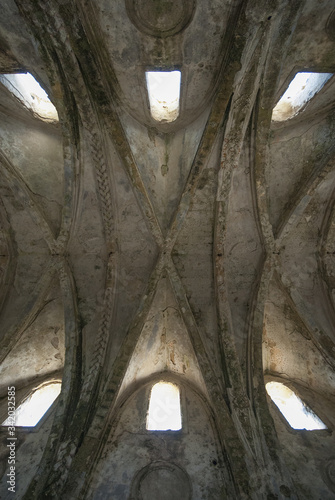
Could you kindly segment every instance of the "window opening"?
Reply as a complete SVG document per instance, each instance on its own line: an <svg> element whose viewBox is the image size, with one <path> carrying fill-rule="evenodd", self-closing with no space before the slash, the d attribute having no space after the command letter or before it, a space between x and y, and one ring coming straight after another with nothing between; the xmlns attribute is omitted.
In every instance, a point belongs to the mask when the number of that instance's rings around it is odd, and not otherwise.
<svg viewBox="0 0 335 500"><path fill-rule="evenodd" d="M179 389L175 384L164 382L159 382L152 387L147 418L147 430L171 430L176 431L182 428L181 416L180 397Z"/></svg>
<svg viewBox="0 0 335 500"><path fill-rule="evenodd" d="M266 384L266 390L271 398L288 422L292 428L297 429L315 430L320 429L327 429L326 425L319 418L295 393L284 384L277 382L270 382Z"/></svg>
<svg viewBox="0 0 335 500"><path fill-rule="evenodd" d="M29 109L42 120L50 122L58 121L58 116L56 108L49 99L48 96L44 90L30 73L21 73L19 74L4 74L0 75L0 82L16 97L20 100L25 107Z"/></svg>
<svg viewBox="0 0 335 500"><path fill-rule="evenodd" d="M161 122L172 122L176 120L179 114L180 87L181 81L181 72L176 70L168 72L156 71L146 72L146 78L149 100L151 114L154 120Z"/></svg>
<svg viewBox="0 0 335 500"><path fill-rule="evenodd" d="M33 427L36 425L51 406L61 391L61 382L56 382L43 386L32 393L18 407L15 412L15 426ZM9 417L1 424L4 426L13 426L13 417Z"/></svg>
<svg viewBox="0 0 335 500"><path fill-rule="evenodd" d="M302 72L298 72L294 77L286 91L273 109L272 118L273 121L283 121L294 117L305 104L313 98L316 93L320 91L327 81L331 78L332 74L328 73Z"/></svg>

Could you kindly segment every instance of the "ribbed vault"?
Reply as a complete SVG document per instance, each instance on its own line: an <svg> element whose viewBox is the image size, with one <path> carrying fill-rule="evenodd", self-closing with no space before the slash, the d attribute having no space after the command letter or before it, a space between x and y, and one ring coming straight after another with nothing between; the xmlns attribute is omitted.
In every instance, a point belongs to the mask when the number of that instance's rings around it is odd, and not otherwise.
<svg viewBox="0 0 335 500"><path fill-rule="evenodd" d="M135 438L124 439L124 433L139 433L138 446L151 449L150 461L134 460L142 472L125 462L127 481L118 498L137 498L136 485L149 471L165 483L164 474L174 474L190 489L186 468L199 466L190 457L189 441L170 449L167 438L160 457L153 437L147 444L140 426L126 424L143 406L151 383L161 376L181 385L189 418L190 440L200 432L202 449L206 448L199 415L203 415L210 432L210 449L223 471L203 476L217 485L200 496L201 484L194 486L198 498L274 499L279 498L335 498L333 446L335 366L334 255L334 129L335 81L332 77L302 111L288 121L272 122L272 110L297 71L335 72L332 0L297 0L175 1L5 0L0 28L0 73L30 72L37 78L58 110L59 123L47 123L37 118L0 84L0 96L0 232L0 268L1 416L6 410L7 385L15 385L22 396L36 384L62 375L63 382L60 400L43 428L43 450L26 470L18 491L19 498L108 498L106 468L113 467L113 449L120 443L115 460L136 446ZM290 434L265 393L264 377L289 382L326 422L328 431L318 431L321 438L293 435L294 451L289 450ZM180 69L181 73L180 113L175 122L160 123L151 118L144 71ZM297 465L298 452L306 453L306 463ZM23 468L30 451L18 457ZM12 367L22 362L21 374Z"/></svg>

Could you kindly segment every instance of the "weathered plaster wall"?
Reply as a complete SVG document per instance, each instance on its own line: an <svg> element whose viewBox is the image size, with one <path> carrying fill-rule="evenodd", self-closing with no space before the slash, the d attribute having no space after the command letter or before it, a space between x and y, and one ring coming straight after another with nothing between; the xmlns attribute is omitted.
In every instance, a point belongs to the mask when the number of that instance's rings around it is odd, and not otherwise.
<svg viewBox="0 0 335 500"><path fill-rule="evenodd" d="M16 469L16 478L15 493L7 489L10 485L6 482L9 481L8 472L8 436L7 429L1 428L0 433L1 442L0 446L1 468L1 472L2 480L0 484L0 495L3 500L8 500L14 497L21 498L23 497L29 485L37 470L47 443L51 428L54 414L52 407L49 413L45 415L43 419L36 428L29 429L29 428L22 429L18 428L17 436L17 440L15 448L16 461L15 465Z"/></svg>
<svg viewBox="0 0 335 500"><path fill-rule="evenodd" d="M285 461L293 479L295 489L300 492L301 497L313 500L319 498L330 500L335 499L334 462L334 438L332 431L334 424L334 410L335 400L308 389L296 383L290 386L325 422L330 430L316 430L312 431L300 430L293 430L269 398L269 407L275 424Z"/></svg>
<svg viewBox="0 0 335 500"><path fill-rule="evenodd" d="M154 382L165 378L163 373L160 379L155 380L140 389L124 402L117 418L117 423L106 443L101 449L100 458L96 472L92 477L90 490L86 497L92 499L103 499L109 496L116 499L137 498L150 499L156 490L159 498L172 500L177 494L180 498L205 499L212 500L226 498L226 490L224 482L228 475L222 454L218 448L217 433L205 400L187 386L180 383L178 377L172 380L179 385L181 393L182 431L146 431L146 417L148 409L150 391ZM147 466L160 467L167 472L173 464L184 472L182 479L179 472L171 472L170 480L174 486L172 490L164 490L164 479L156 476L156 485L147 486L147 492L143 491L144 486L136 483L136 475Z"/></svg>

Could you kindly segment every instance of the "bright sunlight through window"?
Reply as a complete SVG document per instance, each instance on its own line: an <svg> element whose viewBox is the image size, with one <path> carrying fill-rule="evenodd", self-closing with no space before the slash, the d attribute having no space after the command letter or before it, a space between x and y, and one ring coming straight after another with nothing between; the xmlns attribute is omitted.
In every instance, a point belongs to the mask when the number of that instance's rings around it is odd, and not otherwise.
<svg viewBox="0 0 335 500"><path fill-rule="evenodd" d="M180 395L178 387L172 383L160 382L152 387L150 398L149 408L147 418L147 429L150 430L174 430L172 431L180 430L182 426L181 421Z"/></svg>
<svg viewBox="0 0 335 500"><path fill-rule="evenodd" d="M29 72L25 74L4 74L0 75L0 82L5 86L22 102L24 106L33 111L35 115L45 121L52 122L58 121L58 115L56 109L49 99L47 94L35 79Z"/></svg>
<svg viewBox="0 0 335 500"><path fill-rule="evenodd" d="M299 71L291 82L288 88L279 101L273 110L272 120L277 121L283 121L294 117L305 104L318 92L319 92L326 82L331 78L332 74L330 73L322 73L300 72Z"/></svg>
<svg viewBox="0 0 335 500"><path fill-rule="evenodd" d="M273 402L274 402L293 429L299 429L314 430L321 429L327 429L326 425L311 411L293 391L283 384L276 382L270 382L266 384L266 389Z"/></svg>
<svg viewBox="0 0 335 500"><path fill-rule="evenodd" d="M61 383L57 382L58 383L52 383L44 386L32 393L17 409L15 413L15 425L17 426L34 427L39 421L50 407L61 391ZM9 418L1 425L6 426L13 425L13 421Z"/></svg>
<svg viewBox="0 0 335 500"><path fill-rule="evenodd" d="M167 72L159 71L153 72L146 72L146 77L149 99L151 115L156 121L163 122L172 122L176 120L179 114L180 85L181 81L181 71L175 71Z"/></svg>

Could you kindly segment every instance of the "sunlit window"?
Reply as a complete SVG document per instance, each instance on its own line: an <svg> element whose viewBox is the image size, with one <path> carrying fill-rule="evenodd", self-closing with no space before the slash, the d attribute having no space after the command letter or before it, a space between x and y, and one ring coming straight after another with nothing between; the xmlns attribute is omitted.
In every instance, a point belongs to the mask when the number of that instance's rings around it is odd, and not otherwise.
<svg viewBox="0 0 335 500"><path fill-rule="evenodd" d="M30 395L16 410L15 415L15 425L18 426L32 427L36 425L53 403L61 391L61 383L55 382L41 387ZM3 422L2 426L9 426L13 425L13 419L9 418Z"/></svg>
<svg viewBox="0 0 335 500"><path fill-rule="evenodd" d="M164 382L159 382L152 387L150 398L149 408L147 418L147 429L150 430L162 430L160 431L171 430L176 431L182 428L181 418L180 397L179 389L175 384Z"/></svg>
<svg viewBox="0 0 335 500"><path fill-rule="evenodd" d="M53 122L58 120L58 115L56 109L49 99L47 94L35 79L29 72L25 74L4 74L0 75L0 82L18 98L28 109L32 110L35 115L45 121Z"/></svg>
<svg viewBox="0 0 335 500"><path fill-rule="evenodd" d="M146 77L151 115L156 121L163 122L172 122L176 120L179 114L180 85L181 81L181 71L175 71L166 72L160 71L156 71L154 72L146 72Z"/></svg>
<svg viewBox="0 0 335 500"><path fill-rule="evenodd" d="M269 395L278 408L289 423L293 429L299 429L314 430L321 429L326 429L327 427L311 409L307 407L299 397L290 389L282 383L274 382L270 382L266 384L266 389Z"/></svg>
<svg viewBox="0 0 335 500"><path fill-rule="evenodd" d="M305 104L318 92L319 92L326 82L332 77L332 73L298 72L283 95L273 110L272 116L272 120L277 121L283 121L294 117Z"/></svg>

